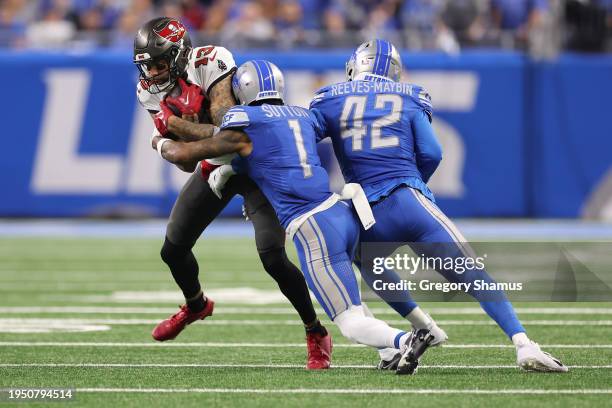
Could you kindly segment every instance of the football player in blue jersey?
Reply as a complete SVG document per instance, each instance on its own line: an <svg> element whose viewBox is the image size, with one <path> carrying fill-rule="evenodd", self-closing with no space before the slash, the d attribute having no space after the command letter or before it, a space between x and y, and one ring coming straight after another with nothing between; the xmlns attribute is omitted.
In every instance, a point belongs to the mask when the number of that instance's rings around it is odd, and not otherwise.
<svg viewBox="0 0 612 408"><path fill-rule="evenodd" d="M425 90L418 86L400 82L402 66L398 51L389 41L373 40L361 44L352 55L346 65L346 82L325 87L318 91L311 104L311 110L322 117L325 136L330 137L346 183L358 183L363 187L377 223L368 230L362 230L361 242L396 242L398 246L409 243L421 243L418 251L429 257L476 258L471 247L454 225L435 204L434 197L426 184L442 159L442 153L431 126L432 116L431 99ZM482 292L473 289L468 292L478 300L484 310L499 326L513 342L517 351L517 365L526 370L563 372L568 370L559 360L540 350L539 346L528 338L511 305L502 290ZM434 344L446 340L446 334L422 311L405 289L402 302L385 299L400 314L412 322L416 328L430 328ZM438 271L451 282L473 282L478 279L487 282L493 282L484 269L461 273L450 268L439 267ZM393 367L399 358L399 351L391 351L391 357L383 355L379 368ZM393 271L385 270L384 274L387 281L399 281L399 276ZM374 274L363 267L362 277L371 286Z"/></svg>
<svg viewBox="0 0 612 408"><path fill-rule="evenodd" d="M351 206L330 190L328 174L322 166L316 151L316 139L322 137L321 119L302 107L284 105L283 97L284 81L282 73L276 66L266 61L257 60L245 63L237 70L232 83L235 95L243 106L234 107L225 114L220 130L208 125L195 124L190 136L195 136L201 140L186 143L163 139L157 140L157 149L167 161L179 163L236 153L235 164L223 167L230 175L238 166L253 179L272 204L281 223L296 246L305 278L320 304L345 337L355 342L374 347L399 349L401 354L396 370L397 374L412 374L417 367L419 358L433 340L429 330L421 329L408 332L393 328L382 321L367 315L361 303L359 288L352 266L353 255L359 238L360 226ZM374 221L365 195L359 186L348 184L343 193L351 199L364 229L369 228ZM217 174L223 173L220 167Z"/></svg>

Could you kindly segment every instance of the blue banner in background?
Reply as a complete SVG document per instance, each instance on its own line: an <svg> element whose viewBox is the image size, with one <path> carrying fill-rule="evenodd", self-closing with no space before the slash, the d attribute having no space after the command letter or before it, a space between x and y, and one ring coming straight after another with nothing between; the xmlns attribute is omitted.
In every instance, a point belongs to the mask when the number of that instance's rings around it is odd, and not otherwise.
<svg viewBox="0 0 612 408"><path fill-rule="evenodd" d="M554 63L543 63L534 65L531 75L532 112L530 116L529 143L530 170L533 205L529 215L540 217L580 217L612 220L612 56L579 56L569 55L562 57Z"/></svg>
<svg viewBox="0 0 612 408"><path fill-rule="evenodd" d="M404 54L405 80L424 86L432 96L435 116L434 127L444 149L443 163L430 182L440 206L451 216L480 217L574 217L579 216L612 218L612 120L607 112L612 91L612 58L565 56L553 63L534 63L520 54L492 52L467 52L459 56L436 54ZM138 106L135 95L136 73L129 54L105 52L101 54L0 53L0 74L4 80L4 154L0 164L4 193L0 205L0 216L77 216L140 215L167 216L179 190L188 175L164 163L150 147L150 138L153 127L149 114ZM235 53L237 63L253 58L269 58L285 71L288 102L306 107L317 87L343 80L345 60L351 51L339 52L264 53ZM329 169L334 187L340 188L342 180L328 144L320 146L321 156ZM240 215L240 200L233 200L225 215Z"/></svg>

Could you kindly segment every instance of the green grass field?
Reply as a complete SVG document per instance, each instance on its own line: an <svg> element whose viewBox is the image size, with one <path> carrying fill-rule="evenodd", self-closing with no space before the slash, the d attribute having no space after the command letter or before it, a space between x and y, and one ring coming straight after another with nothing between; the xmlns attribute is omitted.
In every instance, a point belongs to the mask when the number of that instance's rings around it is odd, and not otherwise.
<svg viewBox="0 0 612 408"><path fill-rule="evenodd" d="M399 404L414 406L609 406L612 393L612 304L593 303L571 304L515 304L530 336L572 368L564 375L525 373L515 368L515 351L504 336L473 303L424 304L450 336L447 346L428 351L416 376L400 376L374 370L378 355L373 350L347 343L319 309L320 316L334 336L334 368L321 372L304 371L305 353L304 334L296 314L279 297L273 283L260 266L253 243L247 239L206 239L196 247L205 289L218 294L214 317L191 325L176 341L157 345L149 335L156 322L175 311L180 295L158 255L160 239L0 239L0 388L75 388L75 400L68 406L322 406L369 406ZM369 304L378 316L397 325L405 323L383 304ZM252 304L258 299L269 303Z"/></svg>

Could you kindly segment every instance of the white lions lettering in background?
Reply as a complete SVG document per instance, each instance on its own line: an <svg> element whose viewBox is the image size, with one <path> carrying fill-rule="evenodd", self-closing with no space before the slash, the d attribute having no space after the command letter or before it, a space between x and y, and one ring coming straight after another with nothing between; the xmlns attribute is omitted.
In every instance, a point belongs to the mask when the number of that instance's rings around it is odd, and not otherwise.
<svg viewBox="0 0 612 408"><path fill-rule="evenodd" d="M125 129L126 137L129 141L127 156L116 154L79 155L79 148L88 95L93 90L89 70L61 69L46 70L44 80L47 88L44 111L31 184L33 192L37 194L108 194L113 195L121 193L136 194L164 194L168 188L178 191L189 175L166 165L150 153L150 148L142 142L142 135L152 132L151 120L145 110L135 108L131 129ZM478 88L478 77L472 72L423 72L412 71L409 77L424 85L435 100L439 110L465 112L472 111ZM462 197L464 190L462 180L465 151L461 135L448 123L438 118L434 124L434 129L444 150L448 153L430 182L431 189L440 197ZM309 71L288 71L286 84L289 103L306 107L321 78ZM341 187L342 180L337 163L331 163L330 176L335 187ZM325 83L332 83L343 77L342 71L330 71L323 78ZM444 92L444 88L458 91L452 93ZM270 110L271 115L282 114L278 111Z"/></svg>

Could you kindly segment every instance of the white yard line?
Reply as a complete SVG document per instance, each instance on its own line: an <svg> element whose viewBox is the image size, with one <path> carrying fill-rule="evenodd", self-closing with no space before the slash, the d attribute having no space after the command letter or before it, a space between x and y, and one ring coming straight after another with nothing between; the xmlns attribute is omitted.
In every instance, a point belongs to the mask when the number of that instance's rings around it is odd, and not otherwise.
<svg viewBox="0 0 612 408"><path fill-rule="evenodd" d="M0 307L0 314L27 314L31 313L50 314L169 314L177 312L177 308L159 307L126 307L104 306L16 306L12 307ZM558 315L612 315L612 308L579 307L573 308L543 308L515 308L516 312L523 315L527 314ZM219 314L253 314L292 315L296 313L294 309L287 307L258 307L254 305L250 307L229 307L219 306L214 310ZM427 309L428 313L435 315L485 315L480 307L431 307ZM396 314L391 308L369 308L375 314Z"/></svg>
<svg viewBox="0 0 612 408"><path fill-rule="evenodd" d="M50 368L60 368L64 367L69 368L288 368L303 369L305 365L293 364L225 364L205 363L201 364L193 363L180 364L174 363L75 363L0 363L0 367L5 368L20 368L27 367ZM461 369L474 370L497 369L520 369L515 365L419 365L419 369ZM375 369L375 365L337 365L333 364L331 368L340 369ZM612 369L612 365L575 365L567 367L574 369Z"/></svg>
<svg viewBox="0 0 612 408"><path fill-rule="evenodd" d="M303 389L251 389L229 388L199 388L183 389L161 388L77 388L75 392L92 393L193 393L212 394L216 393L241 394L464 394L487 395L498 395L500 394L511 395L521 394L526 395L546 395L550 394L559 395L587 395L612 394L612 389L485 389L412 389L408 388L396 389L334 389L330 388L316 389L311 388Z"/></svg>
<svg viewBox="0 0 612 408"><path fill-rule="evenodd" d="M306 346L302 343L233 343L211 342L195 342L187 343L169 342L161 343L149 342L145 343L129 342L38 342L0 341L0 346L11 347L146 347L167 347L178 348L201 347L236 348L291 348L295 347L302 348ZM612 349L612 344L552 344L548 345L540 345L544 348L565 349ZM444 344L443 348L471 349L476 348L514 348L513 344ZM365 347L359 344L341 344L334 344L334 348L342 348Z"/></svg>
<svg viewBox="0 0 612 408"><path fill-rule="evenodd" d="M57 318L0 318L0 333L5 328L16 326L22 327L26 326L30 327L56 325L94 325L98 324L111 325L148 325L160 323L160 319L107 319L103 318L95 319ZM258 326L262 325L273 326L298 326L302 324L297 320L262 320L258 319L238 320L213 319L207 319L205 325L236 326ZM612 326L612 320L522 320L522 324L527 325L550 326ZM493 326L497 324L491 320L436 320L437 324L441 326ZM407 320L385 320L392 325L407 325Z"/></svg>

